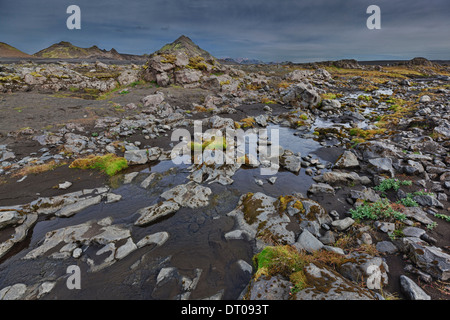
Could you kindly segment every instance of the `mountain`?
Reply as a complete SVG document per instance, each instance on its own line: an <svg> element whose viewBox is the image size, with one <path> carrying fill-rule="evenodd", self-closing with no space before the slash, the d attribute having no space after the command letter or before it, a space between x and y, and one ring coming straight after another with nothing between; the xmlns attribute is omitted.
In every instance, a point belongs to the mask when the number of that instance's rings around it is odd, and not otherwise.
<svg viewBox="0 0 450 320"><path fill-rule="evenodd" d="M119 53L113 48L109 51L99 48L95 45L89 48L84 48L78 47L74 45L69 42L62 41L38 52L33 55L34 57L41 58L47 58L70 59L102 59L125 60L130 60L145 59L145 57L141 56L121 54Z"/></svg>
<svg viewBox="0 0 450 320"><path fill-rule="evenodd" d="M198 57L199 56L203 57L207 61L212 61L216 60L210 53L202 49L197 45L189 38L183 35L177 39L173 42L164 46L159 50L153 53L152 56L164 54L174 54L178 52L184 52L190 58Z"/></svg>
<svg viewBox="0 0 450 320"><path fill-rule="evenodd" d="M266 63L262 61L257 59L245 58L233 58L227 57L225 58L219 59L219 61L228 64L240 64L249 65L262 64L266 64Z"/></svg>
<svg viewBox="0 0 450 320"><path fill-rule="evenodd" d="M2 42L0 42L0 57L5 58L31 58L33 57L19 50L18 49L7 44Z"/></svg>

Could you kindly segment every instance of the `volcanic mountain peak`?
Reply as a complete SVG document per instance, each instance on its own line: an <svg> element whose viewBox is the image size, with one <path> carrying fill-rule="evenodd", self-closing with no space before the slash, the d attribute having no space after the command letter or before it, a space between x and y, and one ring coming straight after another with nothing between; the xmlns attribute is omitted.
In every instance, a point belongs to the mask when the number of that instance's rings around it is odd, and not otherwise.
<svg viewBox="0 0 450 320"><path fill-rule="evenodd" d="M52 58L67 59L80 58L84 59L89 58L104 58L120 60L125 59L114 49L109 51L100 49L95 45L89 48L81 48L74 45L69 42L65 41L61 41L61 42L54 44L49 47L38 52L34 54L35 57L44 58Z"/></svg>
<svg viewBox="0 0 450 320"><path fill-rule="evenodd" d="M215 60L215 58L208 52L202 49L192 41L188 36L182 35L177 39L173 42L164 46L159 50L152 55L163 54L173 54L180 51L185 53L189 58L201 56L206 60Z"/></svg>
<svg viewBox="0 0 450 320"><path fill-rule="evenodd" d="M27 54L12 46L2 42L0 42L0 57L13 58L30 58L31 56Z"/></svg>

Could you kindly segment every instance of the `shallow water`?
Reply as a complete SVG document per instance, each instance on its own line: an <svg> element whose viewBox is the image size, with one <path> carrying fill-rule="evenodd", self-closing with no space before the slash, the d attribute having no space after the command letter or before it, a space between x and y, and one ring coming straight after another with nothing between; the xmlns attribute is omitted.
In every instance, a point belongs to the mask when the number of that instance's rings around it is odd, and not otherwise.
<svg viewBox="0 0 450 320"><path fill-rule="evenodd" d="M240 168L232 178L234 182L230 185L224 186L217 183L203 185L212 189L209 206L196 209L182 208L175 213L161 220L144 227L133 226L139 209L150 206L160 201L160 194L178 185L188 183L188 165L175 165L172 161L167 160L139 170L139 175L129 184L122 184L111 191L122 196L120 202L108 204L102 203L88 208L69 218L53 218L41 219L30 233L23 249L0 265L0 288L20 282L29 285L51 280L58 280L55 287L44 299L176 299L183 293L178 284L170 282L159 288L156 284L156 279L162 267L175 267L179 274L192 279L198 276L197 271L201 270L198 284L188 298L193 299L203 299L219 293L223 299L237 299L250 280L251 274L242 270L237 261L242 260L252 265L252 242L245 240L226 240L224 234L235 229L235 220L225 215L235 208L241 195L250 192L261 192L274 197L299 192L305 194L313 181L311 176L306 175L304 168L297 174L282 170L276 174L277 180L275 184L270 184L267 179L271 176L262 176L259 168ZM148 246L138 249L106 269L96 272L88 272L88 266L82 261L71 258L64 260L54 260L45 256L32 260L20 260L24 255L41 244L47 232L93 220L99 220L111 216L114 225L120 225L130 230L135 243L147 235L163 231L169 232L169 239L160 247ZM304 156L310 154L324 163L334 162L340 150L324 148L318 142L292 135L296 130L277 126L271 126L267 129L278 129L280 146L295 152L299 152ZM69 264L78 264L81 269L81 290L68 290L65 283L66 269ZM151 172L158 175L148 189L141 188L140 184ZM100 246L87 249L83 254L94 257ZM255 183L255 179L260 179L264 182L262 186Z"/></svg>

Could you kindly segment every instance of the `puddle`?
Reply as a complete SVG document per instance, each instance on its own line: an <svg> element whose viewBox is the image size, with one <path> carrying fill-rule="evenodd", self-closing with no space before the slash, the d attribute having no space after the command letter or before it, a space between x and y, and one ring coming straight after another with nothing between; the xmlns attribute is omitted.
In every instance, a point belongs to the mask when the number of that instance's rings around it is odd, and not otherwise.
<svg viewBox="0 0 450 320"><path fill-rule="evenodd" d="M224 186L217 183L203 185L212 189L209 206L197 209L183 208L161 220L144 227L133 225L138 217L136 213L139 209L150 206L160 201L161 193L178 185L188 183L188 165L176 165L170 160L162 161L140 171L131 183L121 185L111 191L123 197L119 202L109 204L101 203L88 208L69 218L53 218L39 221L30 233L29 245L0 265L0 288L20 282L29 285L38 283L44 279L59 279L51 293L43 298L48 299L172 299L178 297L183 293L179 285L171 282L159 287L156 281L161 268L175 268L179 274L190 279L198 277L198 284L187 298L192 299L201 299L220 294L223 299L237 299L250 280L251 275L240 267L239 261L244 261L252 267L252 243L246 240L226 240L224 234L236 228L234 219L225 215L235 208L241 195L250 192L261 192L274 197L300 192L306 195L308 189L313 182L312 177L306 174L303 167L298 174L281 170L276 175L277 179L274 185L267 180L270 176L261 176L259 168L248 169L244 168L239 169L232 178L234 182L230 185ZM133 242L137 242L146 236L160 232L168 232L169 238L161 247L145 246L136 250L111 266L96 272L89 272L85 262L71 258L60 260L51 259L45 256L32 260L21 260L23 256L41 244L47 232L84 223L91 220L100 220L111 216L114 224L130 230ZM295 136L293 129L276 126L270 126L268 131L278 129L280 146L295 152L300 152L302 156L311 155L323 163L336 161L342 150L323 147L316 141ZM75 263L81 267L81 290L68 290L65 284L66 267ZM141 182L151 174L155 174L155 178L147 189L140 186ZM254 179L260 179L264 182L262 186L256 184ZM90 248L85 254L97 252Z"/></svg>

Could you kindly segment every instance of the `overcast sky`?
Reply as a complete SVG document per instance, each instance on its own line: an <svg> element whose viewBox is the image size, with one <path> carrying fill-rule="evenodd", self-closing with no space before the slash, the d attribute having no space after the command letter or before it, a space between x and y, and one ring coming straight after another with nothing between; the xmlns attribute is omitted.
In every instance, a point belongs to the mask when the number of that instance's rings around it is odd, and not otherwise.
<svg viewBox="0 0 450 320"><path fill-rule="evenodd" d="M107 50L113 48L122 53L140 54L151 53L183 34L189 37L201 47L217 57L246 57L269 61L280 61L307 62L351 58L360 60L409 59L420 56L430 59L450 60L450 0L236 0L20 0L0 0L0 42L5 42L27 53L32 54L60 41L68 41L77 46L88 47L94 45ZM67 7L73 4L81 7L81 30L67 30L66 21L69 16L66 12ZM366 13L368 6L373 4L381 7L381 30L369 30L365 25L370 15Z"/></svg>

